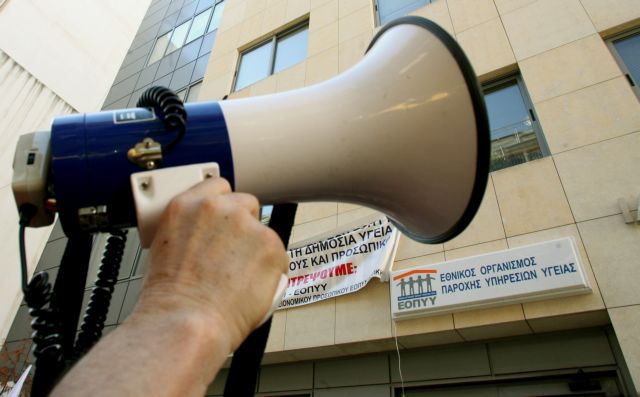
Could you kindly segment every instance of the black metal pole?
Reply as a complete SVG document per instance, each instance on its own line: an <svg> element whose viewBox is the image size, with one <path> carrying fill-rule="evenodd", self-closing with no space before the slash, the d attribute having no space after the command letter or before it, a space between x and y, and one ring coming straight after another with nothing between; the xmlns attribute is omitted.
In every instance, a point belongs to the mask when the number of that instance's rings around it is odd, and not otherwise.
<svg viewBox="0 0 640 397"><path fill-rule="evenodd" d="M267 341L271 324L271 317L264 324L252 332L235 352L231 364L224 391L224 397L233 397L254 396L256 389L257 377ZM281 204L274 206L269 225L278 235L285 246L287 247L294 221L297 204Z"/></svg>
<svg viewBox="0 0 640 397"><path fill-rule="evenodd" d="M68 360L72 359L73 355L74 342L82 303L92 244L92 236L87 234L69 237L64 252L49 305L53 313L57 314L62 338L62 356L53 357L48 355L44 355L36 360L36 365L32 387L32 396L47 396L67 369Z"/></svg>

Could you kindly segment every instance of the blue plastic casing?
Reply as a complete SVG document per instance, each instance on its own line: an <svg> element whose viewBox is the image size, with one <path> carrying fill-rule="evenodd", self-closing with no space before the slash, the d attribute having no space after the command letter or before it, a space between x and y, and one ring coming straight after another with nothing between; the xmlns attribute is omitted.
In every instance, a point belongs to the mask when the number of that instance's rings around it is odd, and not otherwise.
<svg viewBox="0 0 640 397"><path fill-rule="evenodd" d="M108 227L132 227L136 225L135 209L130 184L130 174L145 170L127 160L127 152L147 136L164 145L176 138L176 132L166 130L161 120L146 109L127 109L85 114L78 114L58 117L53 121L51 137L52 167L52 185L62 226L67 236L79 232L78 209L101 206L107 206ZM221 174L234 188L234 170L228 132L221 109L217 102L185 103L187 114L186 133L177 145L165 155L158 168L162 168L208 162L215 162L219 164Z"/></svg>

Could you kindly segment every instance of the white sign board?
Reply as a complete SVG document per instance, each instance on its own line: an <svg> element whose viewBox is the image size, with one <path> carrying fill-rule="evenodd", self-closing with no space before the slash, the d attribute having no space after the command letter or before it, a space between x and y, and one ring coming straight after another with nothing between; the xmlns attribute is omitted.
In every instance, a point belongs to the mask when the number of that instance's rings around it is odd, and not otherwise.
<svg viewBox="0 0 640 397"><path fill-rule="evenodd" d="M364 287L372 277L385 278L391 265L399 235L397 230L386 217L380 217L363 226L351 229L337 235L288 250L290 260L288 273L289 281L285 295L278 307L279 309L299 306L354 292Z"/></svg>
<svg viewBox="0 0 640 397"><path fill-rule="evenodd" d="M578 258L573 238L564 238L537 244L432 265L400 270L392 272L390 282L392 315L396 319L401 319L524 302L532 300L546 299L591 292L589 284Z"/></svg>

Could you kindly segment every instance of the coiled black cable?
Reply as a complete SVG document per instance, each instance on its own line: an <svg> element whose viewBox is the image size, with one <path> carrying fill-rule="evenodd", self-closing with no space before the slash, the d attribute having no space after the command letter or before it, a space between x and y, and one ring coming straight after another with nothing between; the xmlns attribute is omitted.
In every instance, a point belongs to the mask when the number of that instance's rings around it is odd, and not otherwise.
<svg viewBox="0 0 640 397"><path fill-rule="evenodd" d="M43 360L52 363L60 363L64 361L63 347L60 317L56 311L52 309L50 304L52 299L52 286L49 282L49 276L47 272L38 272L29 283L25 292L25 298L32 320L31 324L33 331L32 337L34 346L33 353L38 361Z"/></svg>
<svg viewBox="0 0 640 397"><path fill-rule="evenodd" d="M40 272L34 275L30 282L27 282L28 276L25 240L25 230L36 213L35 207L29 204L25 204L20 207L19 247L22 276L22 289L32 320L33 354L39 362L43 360L52 363L61 363L64 359L62 340L62 327L59 315L50 307L53 293L48 273Z"/></svg>
<svg viewBox="0 0 640 397"><path fill-rule="evenodd" d="M154 86L144 91L137 102L137 107L148 107L153 108L156 113L161 117L166 129L169 131L177 130L177 136L170 142L162 146L162 153L166 154L181 140L185 133L186 129L187 115L186 110L182 101L173 91L165 87L159 86Z"/></svg>
<svg viewBox="0 0 640 397"><path fill-rule="evenodd" d="M75 346L75 350L78 355L82 355L88 351L101 337L108 312L114 287L117 281L121 263L126 243L126 231L122 230L111 231L106 244L100 266L97 275L97 280L91 294L90 300L86 309L78 339Z"/></svg>

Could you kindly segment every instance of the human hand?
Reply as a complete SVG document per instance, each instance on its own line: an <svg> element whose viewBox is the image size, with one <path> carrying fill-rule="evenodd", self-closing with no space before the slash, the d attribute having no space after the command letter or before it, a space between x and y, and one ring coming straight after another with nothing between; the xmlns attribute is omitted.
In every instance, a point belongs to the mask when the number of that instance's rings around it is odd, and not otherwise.
<svg viewBox="0 0 640 397"><path fill-rule="evenodd" d="M283 245L275 232L258 222L259 203L256 198L248 194L232 193L228 182L222 178L208 179L176 197L164 212L157 233L151 246L144 283L139 302L132 316L156 316L186 315L204 322L211 332L217 333L216 338L225 337L231 350L235 350L244 339L261 321L271 306L273 296L281 274L285 273L288 261Z"/></svg>

